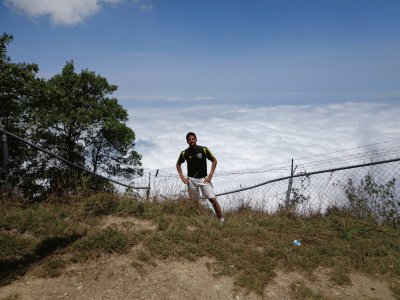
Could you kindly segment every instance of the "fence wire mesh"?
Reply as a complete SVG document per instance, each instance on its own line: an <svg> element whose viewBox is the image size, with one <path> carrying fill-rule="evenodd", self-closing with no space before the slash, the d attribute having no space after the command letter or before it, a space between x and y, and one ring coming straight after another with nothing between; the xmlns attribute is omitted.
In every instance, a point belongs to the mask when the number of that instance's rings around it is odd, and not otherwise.
<svg viewBox="0 0 400 300"><path fill-rule="evenodd" d="M140 177L141 173L139 166L128 176L124 176L114 170L120 170L110 165L107 166L109 172L101 171L95 172L88 161L84 159L75 159L75 164L68 160L58 153L58 149L49 150L10 133L0 128L0 133L4 132L2 139L2 149L0 158L5 161L1 164L0 173L0 189L3 190L3 195L9 195L20 196L31 201L40 200L50 196L58 196L88 194L94 192L122 192L132 194L137 198L143 199L149 196L148 189L148 185L139 187L134 185L135 178ZM9 157L7 152L9 145L11 149ZM5 138L5 134L9 137L9 141ZM20 153L16 156L16 148Z"/></svg>
<svg viewBox="0 0 400 300"><path fill-rule="evenodd" d="M218 200L225 211L241 209L253 209L273 213L283 210L302 215L308 215L318 213L324 213L328 210L341 208L361 217L373 217L378 220L392 222L400 225L400 188L398 180L400 176L400 158L390 161L373 163L373 165L365 165L325 171L301 174L295 174L293 178L287 177L271 181L257 186L230 191L217 194ZM153 199L173 198L177 196L188 197L186 189L180 182L179 176L170 175L154 177L150 183Z"/></svg>
<svg viewBox="0 0 400 300"><path fill-rule="evenodd" d="M400 158L366 164L344 167L293 175L259 183L262 173L252 172L251 182L247 177L247 187L236 190L229 189L216 195L224 211L243 209L253 209L273 213L280 211L288 211L302 215L322 213L335 208L345 209L354 215L362 217L372 217L379 221L391 222L400 225L400 187L398 181L400 174ZM116 174L111 178L96 175L63 159L58 158L48 151L35 146L17 137L17 143L25 143L27 153L36 159L23 161L23 172L16 167L9 172L3 172L0 182L1 186L7 186L11 189L23 190L33 198L37 195L60 195L82 193L101 190L110 192L127 193L131 194L137 199L155 201L162 201L167 199L188 198L187 190L174 170L153 170L147 169L128 179ZM236 172L217 174L212 182L218 182L216 189L229 177L230 182L240 182L241 177L251 175ZM10 164L14 163L11 156ZM80 162L83 167L86 162Z"/></svg>

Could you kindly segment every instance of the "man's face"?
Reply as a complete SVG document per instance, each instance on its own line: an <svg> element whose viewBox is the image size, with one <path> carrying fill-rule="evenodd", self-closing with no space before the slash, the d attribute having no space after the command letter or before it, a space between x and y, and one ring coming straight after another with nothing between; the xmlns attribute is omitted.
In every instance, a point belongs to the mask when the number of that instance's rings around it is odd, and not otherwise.
<svg viewBox="0 0 400 300"><path fill-rule="evenodd" d="M188 143L190 147L192 147L196 146L197 140L195 136L189 136L187 140L187 144Z"/></svg>

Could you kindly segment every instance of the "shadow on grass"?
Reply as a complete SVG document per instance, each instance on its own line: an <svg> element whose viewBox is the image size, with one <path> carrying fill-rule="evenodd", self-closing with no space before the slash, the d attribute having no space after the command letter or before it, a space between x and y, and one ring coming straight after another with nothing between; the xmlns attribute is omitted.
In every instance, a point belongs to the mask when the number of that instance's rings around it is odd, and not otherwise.
<svg viewBox="0 0 400 300"><path fill-rule="evenodd" d="M55 251L66 247L85 235L79 234L73 234L73 235L61 237L52 237L45 239L38 243L33 252L17 258L10 260L0 260L0 286L4 286L10 283L17 278L24 275L28 269L30 265L40 261Z"/></svg>

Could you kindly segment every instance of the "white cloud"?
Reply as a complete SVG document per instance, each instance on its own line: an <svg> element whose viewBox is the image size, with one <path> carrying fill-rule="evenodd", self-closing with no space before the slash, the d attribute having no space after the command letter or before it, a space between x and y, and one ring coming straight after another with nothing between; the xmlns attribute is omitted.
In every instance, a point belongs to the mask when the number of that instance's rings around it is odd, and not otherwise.
<svg viewBox="0 0 400 300"><path fill-rule="evenodd" d="M7 7L8 6L32 18L35 18L43 16L49 16L52 23L58 25L73 25L78 24L99 11L103 3L115 5L122 3L125 0L46 0L3 0ZM139 0L135 0L132 2L142 10L148 11L153 9L153 5L144 1Z"/></svg>
<svg viewBox="0 0 400 300"><path fill-rule="evenodd" d="M144 168L161 169L176 175L175 164L180 151L186 148L185 136L188 131L195 131L198 136L198 144L208 146L218 159L217 171L233 171L263 168L270 171L247 176L245 180L254 184L270 179L289 175L291 157L295 159L295 164L309 164L304 167L308 171L328 168L323 164L315 166L310 165L311 161L326 159L337 161L341 166L361 162L365 158L358 156L357 160L343 160L343 156L347 156L365 151L362 147L343 152L336 152L342 150L399 138L400 134L400 106L395 104L359 103L346 103L314 106L309 105L293 106L253 107L237 106L205 106L174 108L133 109L129 111L131 118L129 125L135 132L137 137L137 149L143 156ZM221 187L237 187L244 181L243 177L215 177L216 190L221 191ZM373 148L379 152L391 144L382 144ZM269 165L284 162L278 171ZM308 159L299 159L304 157L312 157Z"/></svg>
<svg viewBox="0 0 400 300"><path fill-rule="evenodd" d="M98 0L70 0L66 1L40 0L30 1L32 0L6 0L5 4L33 18L47 15L50 16L52 23L62 25L71 25L76 24L93 15L99 10L101 6Z"/></svg>

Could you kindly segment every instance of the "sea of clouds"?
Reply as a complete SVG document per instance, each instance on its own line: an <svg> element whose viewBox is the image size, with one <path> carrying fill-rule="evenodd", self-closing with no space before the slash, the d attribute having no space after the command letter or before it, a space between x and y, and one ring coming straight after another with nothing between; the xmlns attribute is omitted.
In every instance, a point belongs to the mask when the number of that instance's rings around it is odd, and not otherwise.
<svg viewBox="0 0 400 300"><path fill-rule="evenodd" d="M339 163L335 166L369 162L356 154L356 160L345 160L355 154L365 152L378 154L390 147L389 155L396 155L395 150L400 141L388 143L383 142L400 139L400 105L393 103L343 103L339 104L312 105L256 106L238 105L234 106L226 105L185 106L168 109L164 107L129 109L130 120L128 124L136 133L136 148L142 155L143 168L154 173L157 168L164 174L176 174L175 164L181 151L187 148L185 136L190 130L197 134L198 144L209 147L218 160L217 172L214 181L217 190L224 190L242 185L254 184L275 178L290 175L291 159L294 158L295 163L307 164L325 159L330 159ZM229 172L259 170L265 168L265 173L226 176ZM325 168L324 163L316 165L313 170ZM309 168L297 171L311 171Z"/></svg>
<svg viewBox="0 0 400 300"><path fill-rule="evenodd" d="M174 166L180 152L187 147L185 136L187 132L192 131L197 134L199 145L208 146L218 159L220 170L233 170L255 168L265 164L287 161L291 159L328 153L340 150L372 144L394 139L400 138L400 104L358 103L345 103L341 104L281 106L262 107L219 105L197 106L187 107L183 104L181 108L142 108L129 110L130 120L128 124L135 132L137 139L136 148L143 156L144 167L152 169L170 168Z"/></svg>

